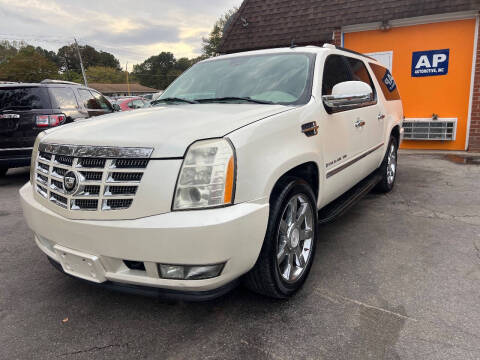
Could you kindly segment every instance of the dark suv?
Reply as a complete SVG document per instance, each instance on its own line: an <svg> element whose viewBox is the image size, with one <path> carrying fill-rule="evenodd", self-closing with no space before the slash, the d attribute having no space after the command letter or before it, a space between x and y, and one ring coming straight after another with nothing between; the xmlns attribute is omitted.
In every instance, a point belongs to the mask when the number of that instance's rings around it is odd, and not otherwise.
<svg viewBox="0 0 480 360"><path fill-rule="evenodd" d="M45 80L40 83L22 83L0 84L0 176L4 176L9 168L26 166L30 164L32 149L36 136L42 131L48 128L62 125L83 118L87 118L113 112L114 108L106 98L97 91L72 82Z"/></svg>

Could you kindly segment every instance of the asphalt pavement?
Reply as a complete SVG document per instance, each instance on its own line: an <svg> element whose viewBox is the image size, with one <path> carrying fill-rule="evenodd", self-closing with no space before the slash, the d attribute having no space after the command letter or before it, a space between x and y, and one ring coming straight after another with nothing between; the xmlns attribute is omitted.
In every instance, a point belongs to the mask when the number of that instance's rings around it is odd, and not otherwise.
<svg viewBox="0 0 480 360"><path fill-rule="evenodd" d="M107 291L66 276L54 269L33 242L32 235L23 218L17 190L28 180L28 169L15 169L0 181L0 359L7 359L293 359L480 359L480 166L478 158L466 160L460 156L400 154L397 183L394 191L387 195L370 194L337 221L320 228L321 239L310 275L302 290L288 301L276 301L253 294L240 287L223 297L209 302L195 303L162 300Z"/></svg>

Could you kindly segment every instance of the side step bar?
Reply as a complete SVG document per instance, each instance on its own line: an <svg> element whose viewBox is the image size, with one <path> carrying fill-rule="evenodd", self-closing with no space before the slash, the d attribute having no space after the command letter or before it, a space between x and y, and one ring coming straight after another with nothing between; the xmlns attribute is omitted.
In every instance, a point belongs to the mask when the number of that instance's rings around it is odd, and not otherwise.
<svg viewBox="0 0 480 360"><path fill-rule="evenodd" d="M381 181L382 177L377 170L338 198L327 205L318 211L318 224L325 224L333 221L342 215L354 205L358 202L376 186Z"/></svg>

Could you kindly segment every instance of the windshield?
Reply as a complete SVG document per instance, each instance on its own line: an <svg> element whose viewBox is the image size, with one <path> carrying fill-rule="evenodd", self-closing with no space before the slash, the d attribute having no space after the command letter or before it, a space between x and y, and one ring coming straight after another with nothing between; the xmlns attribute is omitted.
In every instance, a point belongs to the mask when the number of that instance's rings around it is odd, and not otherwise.
<svg viewBox="0 0 480 360"><path fill-rule="evenodd" d="M0 110L20 110L43 109L50 109L51 107L47 90L43 87L0 87Z"/></svg>
<svg viewBox="0 0 480 360"><path fill-rule="evenodd" d="M314 54L301 53L291 54L280 53L233 57L208 61L197 64L179 77L162 95L159 99L185 99L191 101L206 100L219 100L223 102L237 102L251 99L260 102L279 104L302 104L307 103L311 95L311 88L314 58Z"/></svg>

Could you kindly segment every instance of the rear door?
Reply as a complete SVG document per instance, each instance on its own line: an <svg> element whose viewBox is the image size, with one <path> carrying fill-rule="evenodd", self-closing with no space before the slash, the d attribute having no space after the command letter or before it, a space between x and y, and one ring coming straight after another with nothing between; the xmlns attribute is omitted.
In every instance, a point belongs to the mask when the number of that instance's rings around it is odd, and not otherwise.
<svg viewBox="0 0 480 360"><path fill-rule="evenodd" d="M375 85L364 61L357 58L346 57L352 73L353 80L367 83L372 89L375 101L372 105L362 107L355 109L358 118L366 123L361 128L364 151L366 151L365 159L366 167L369 173L378 167L383 157L383 144L385 129L385 112L382 106L382 102L379 100Z"/></svg>

